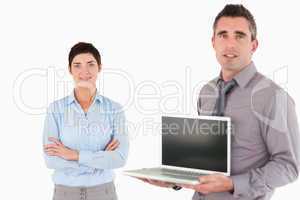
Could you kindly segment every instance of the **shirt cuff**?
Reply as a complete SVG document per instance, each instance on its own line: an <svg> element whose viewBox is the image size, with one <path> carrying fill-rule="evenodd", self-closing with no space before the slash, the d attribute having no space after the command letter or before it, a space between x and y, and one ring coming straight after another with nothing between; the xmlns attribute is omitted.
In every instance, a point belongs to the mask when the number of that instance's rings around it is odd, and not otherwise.
<svg viewBox="0 0 300 200"><path fill-rule="evenodd" d="M89 164L92 160L92 152L88 151L79 151L79 156L78 163L84 165L88 165L88 162Z"/></svg>
<svg viewBox="0 0 300 200"><path fill-rule="evenodd" d="M245 173L246 174L242 174L236 175L231 176L231 178L233 182L234 192L233 190L233 195L235 198L239 198L246 195L248 192L248 185L249 175Z"/></svg>

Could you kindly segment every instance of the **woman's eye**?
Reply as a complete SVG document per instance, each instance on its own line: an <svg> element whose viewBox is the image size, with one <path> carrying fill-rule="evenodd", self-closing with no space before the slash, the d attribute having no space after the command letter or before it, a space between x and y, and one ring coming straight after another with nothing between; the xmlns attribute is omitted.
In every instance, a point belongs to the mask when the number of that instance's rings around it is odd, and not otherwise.
<svg viewBox="0 0 300 200"><path fill-rule="evenodd" d="M97 64L95 63L90 63L89 66L90 67L92 68L97 67Z"/></svg>
<svg viewBox="0 0 300 200"><path fill-rule="evenodd" d="M79 65L73 65L73 67L78 68L81 66Z"/></svg>

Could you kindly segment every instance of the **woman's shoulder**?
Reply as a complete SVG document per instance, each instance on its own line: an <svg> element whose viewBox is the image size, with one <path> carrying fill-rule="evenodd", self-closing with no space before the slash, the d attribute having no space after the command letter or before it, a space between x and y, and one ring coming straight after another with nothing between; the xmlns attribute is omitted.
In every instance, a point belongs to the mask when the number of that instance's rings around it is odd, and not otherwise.
<svg viewBox="0 0 300 200"><path fill-rule="evenodd" d="M68 96L64 96L66 97L61 98L50 103L48 107L48 111L55 112L61 112L67 107L70 102L70 97Z"/></svg>
<svg viewBox="0 0 300 200"><path fill-rule="evenodd" d="M118 111L122 110L122 105L118 102L102 95L98 94L98 96L100 100L100 104L102 104L105 108L110 110L113 111Z"/></svg>

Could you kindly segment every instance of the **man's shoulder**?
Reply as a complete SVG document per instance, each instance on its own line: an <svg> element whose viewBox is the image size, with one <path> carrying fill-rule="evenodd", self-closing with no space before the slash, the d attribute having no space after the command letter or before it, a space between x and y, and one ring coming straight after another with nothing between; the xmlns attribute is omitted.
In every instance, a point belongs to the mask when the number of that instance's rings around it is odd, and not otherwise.
<svg viewBox="0 0 300 200"><path fill-rule="evenodd" d="M216 87L218 79L218 77L217 77L213 79L204 84L200 90L200 95L204 94L202 95L208 94L215 93L217 88Z"/></svg>
<svg viewBox="0 0 300 200"><path fill-rule="evenodd" d="M286 90L282 84L282 86L278 84L274 81L262 74L258 72L257 73L257 74L252 82L251 91L251 92L253 95L257 95L265 98L265 100L266 100L275 96L279 94L280 95L288 95L287 91Z"/></svg>
<svg viewBox="0 0 300 200"><path fill-rule="evenodd" d="M253 80L251 80L251 83L249 87L250 88L249 93L250 91L251 104L258 110L267 108L281 105L282 107L286 104L295 105L294 101L287 91L284 83L280 84L280 85L273 80L258 72L257 73Z"/></svg>

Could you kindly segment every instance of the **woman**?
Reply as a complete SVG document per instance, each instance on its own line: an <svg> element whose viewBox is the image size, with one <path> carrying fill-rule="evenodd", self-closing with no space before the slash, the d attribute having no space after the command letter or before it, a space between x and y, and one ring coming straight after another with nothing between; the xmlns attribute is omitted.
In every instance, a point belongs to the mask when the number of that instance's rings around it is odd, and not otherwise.
<svg viewBox="0 0 300 200"><path fill-rule="evenodd" d="M124 166L127 158L129 145L127 131L125 124L125 116L119 104L99 94L96 88L96 83L97 77L101 69L101 58L99 52L92 44L81 42L73 46L69 54L69 71L73 78L75 83L74 91L68 96L50 104L45 121L43 137L46 164L48 168L54 169L53 180L55 185L54 200L104 200L108 199L112 200L117 198L113 181L114 177L112 169Z"/></svg>

